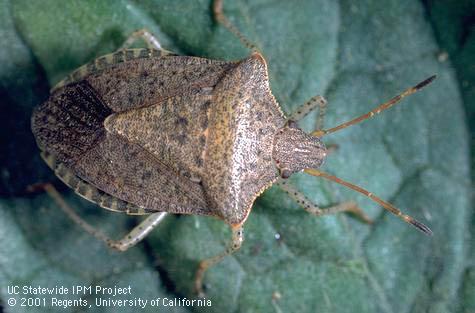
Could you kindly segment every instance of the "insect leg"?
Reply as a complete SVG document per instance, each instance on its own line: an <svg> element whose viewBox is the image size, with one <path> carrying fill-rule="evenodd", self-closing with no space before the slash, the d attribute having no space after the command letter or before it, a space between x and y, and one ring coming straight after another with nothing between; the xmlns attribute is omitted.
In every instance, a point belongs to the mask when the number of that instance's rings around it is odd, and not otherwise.
<svg viewBox="0 0 475 313"><path fill-rule="evenodd" d="M215 19L226 28L240 40L243 45L253 51L258 51L257 47L240 32L239 29L230 22L223 12L223 0L214 0L213 5L213 11Z"/></svg>
<svg viewBox="0 0 475 313"><path fill-rule="evenodd" d="M150 215L144 220L135 227L126 235L122 239L115 241L109 241L108 244L110 247L120 251L125 251L135 245L146 237L165 217L169 213L163 212L159 212Z"/></svg>
<svg viewBox="0 0 475 313"><path fill-rule="evenodd" d="M303 208L309 213L313 215L319 216L333 214L341 212L347 212L351 213L355 215L361 220L366 223L371 224L374 222L353 202L344 202L337 205L326 208L321 208L312 202L303 194L299 191L293 187L286 181L281 179L276 184L281 188L294 200Z"/></svg>
<svg viewBox="0 0 475 313"><path fill-rule="evenodd" d="M173 55L173 53L162 48L158 40L152 33L145 29L141 29L131 34L119 49L112 53L101 56L90 62L80 67L74 71L65 78L59 82L51 89L51 93L59 88L71 83L80 81L88 75L99 72L112 65L133 59L155 57L160 56ZM148 49L144 48L138 48L128 49L135 41L140 39L144 40L147 43Z"/></svg>
<svg viewBox="0 0 475 313"><path fill-rule="evenodd" d="M131 47L134 42L141 39L144 40L148 47L148 48L153 49L162 50L162 48L158 40L151 32L144 28L136 31L132 33L122 45L121 49L125 49Z"/></svg>
<svg viewBox="0 0 475 313"><path fill-rule="evenodd" d="M203 281L204 275L207 269L219 262L225 257L232 254L240 248L244 239L243 234L243 228L241 224L237 226L232 226L232 239L225 251L215 256L201 261L197 270L195 278L195 289L199 296L202 297L204 296L203 288Z"/></svg>
<svg viewBox="0 0 475 313"><path fill-rule="evenodd" d="M322 96L322 100L324 100L320 103L319 108L316 127L317 130L325 128L324 127L324 123L327 106L327 102Z"/></svg>
<svg viewBox="0 0 475 313"><path fill-rule="evenodd" d="M52 184L45 184L44 188L46 191L54 200L58 205L67 215L71 219L88 233L98 239L106 243L110 247L120 251L124 251L138 243L156 227L164 218L168 214L165 212L161 212L152 214L134 228L126 235L121 239L116 241L111 239L102 232L88 223L77 214L65 201Z"/></svg>
<svg viewBox="0 0 475 313"><path fill-rule="evenodd" d="M298 121L302 119L306 116L316 108L318 107L319 111L317 121L317 129L322 129L323 127L326 110L327 102L322 96L317 95L308 100L308 101L296 109L289 118L289 120L294 121Z"/></svg>

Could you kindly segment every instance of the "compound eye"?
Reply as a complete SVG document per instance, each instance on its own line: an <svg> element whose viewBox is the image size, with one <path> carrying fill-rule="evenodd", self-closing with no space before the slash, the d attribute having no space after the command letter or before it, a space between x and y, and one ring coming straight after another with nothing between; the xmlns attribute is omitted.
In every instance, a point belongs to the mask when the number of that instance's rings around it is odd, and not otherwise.
<svg viewBox="0 0 475 313"><path fill-rule="evenodd" d="M287 179L291 176L292 172L288 169L286 168L284 168L280 170L280 174L283 179Z"/></svg>

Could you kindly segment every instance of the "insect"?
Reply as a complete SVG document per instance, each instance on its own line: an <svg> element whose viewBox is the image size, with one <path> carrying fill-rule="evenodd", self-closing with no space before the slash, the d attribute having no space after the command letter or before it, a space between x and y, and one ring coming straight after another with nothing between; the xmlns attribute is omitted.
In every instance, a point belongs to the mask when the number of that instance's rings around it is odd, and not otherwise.
<svg viewBox="0 0 475 313"><path fill-rule="evenodd" d="M217 20L253 51L249 57L235 62L229 62L177 55L163 49L156 38L145 30L133 34L117 52L101 57L81 67L65 78L53 88L49 99L35 110L32 117L32 129L44 159L60 179L82 196L106 209L138 215L150 215L121 240L113 241L81 219L62 199L52 186L44 187L66 213L87 231L117 250L126 250L141 240L161 222L167 213L204 215L218 217L232 228L232 239L227 249L220 254L200 262L196 273L195 288L201 294L204 275L207 269L228 255L239 249L243 241L243 226L257 197L272 184L277 184L311 214L320 215L349 211L366 218L361 209L351 202L343 203L327 208L320 208L285 181L293 174L300 171L344 185L371 198L393 214L427 234L432 234L429 228L366 190L319 170L328 152L322 140L323 136L363 121L393 106L403 98L419 90L434 80L432 76L364 115L329 129L322 129L326 101L320 96L314 97L286 118L269 89L266 60L257 50L224 16L221 1L215 1L214 12ZM316 130L309 134L300 129L296 123L317 107L321 110ZM145 39L149 49L130 49L132 42L139 38Z"/></svg>

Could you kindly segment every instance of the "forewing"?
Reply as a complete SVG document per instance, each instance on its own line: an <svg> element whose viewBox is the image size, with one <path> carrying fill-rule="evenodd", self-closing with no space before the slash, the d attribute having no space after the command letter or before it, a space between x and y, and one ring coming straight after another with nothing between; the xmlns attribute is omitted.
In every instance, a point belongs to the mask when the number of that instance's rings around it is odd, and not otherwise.
<svg viewBox="0 0 475 313"><path fill-rule="evenodd" d="M113 134L107 133L99 142L82 157L75 167L79 176L91 181L100 189L123 200L152 211L163 211L184 214L210 214L201 185L193 182L177 173L162 163L148 152L138 145L129 142L123 138Z"/></svg>
<svg viewBox="0 0 475 313"><path fill-rule="evenodd" d="M99 73L108 68L112 68L118 64L131 61L135 59L143 59L154 58L156 59L168 55L175 55L172 53L163 49L143 49L145 48L137 49L134 48L130 49L121 49L115 52L101 56L78 68L68 75L55 86L51 90L52 92L66 85L84 80L86 76Z"/></svg>
<svg viewBox="0 0 475 313"><path fill-rule="evenodd" d="M112 112L109 105L105 103L99 94L91 87L87 81L81 81L64 87L56 91L49 100L36 109L32 118L32 129L40 148L54 156L56 160L83 180L110 195L151 211L165 211L175 213L211 214L205 199L201 185L193 182L175 172L137 145L132 144L122 137L107 133L103 125L104 119Z"/></svg>
<svg viewBox="0 0 475 313"><path fill-rule="evenodd" d="M165 56L157 58L136 59L109 67L85 77L90 86L99 93L101 98L113 112L119 112L158 104L169 98L192 93L203 88L214 87L228 71L237 65L233 62L226 62L186 56Z"/></svg>
<svg viewBox="0 0 475 313"><path fill-rule="evenodd" d="M205 154L207 147L207 138L209 131L209 118L212 99L211 88L192 93L168 98L159 104L112 114L103 123L108 132L123 136L129 141L137 144L144 148L159 159L163 163L177 172L195 181L200 181L204 174Z"/></svg>

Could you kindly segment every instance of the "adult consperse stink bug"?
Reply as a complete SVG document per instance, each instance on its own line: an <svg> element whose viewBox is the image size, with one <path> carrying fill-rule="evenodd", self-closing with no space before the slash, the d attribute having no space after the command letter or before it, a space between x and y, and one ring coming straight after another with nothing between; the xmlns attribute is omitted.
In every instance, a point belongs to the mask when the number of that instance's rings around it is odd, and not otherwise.
<svg viewBox="0 0 475 313"><path fill-rule="evenodd" d="M308 174L329 179L362 193L426 234L432 233L428 228L377 197L361 188L318 170L327 155L327 150L321 139L326 134L348 127L383 111L431 82L434 76L427 79L364 115L330 129L321 129L318 122L317 131L307 134L298 128L297 122L315 108L322 108L326 102L321 96L314 97L288 117L284 115L269 89L266 60L222 14L221 1L215 1L215 14L218 21L241 39L254 52L247 58L234 62L219 61L187 56L177 56L161 48L158 40L146 31L137 32L119 51L99 58L75 71L53 88L50 98L35 110L32 119L32 128L44 159L60 179L82 196L105 208L130 214L151 214L120 241L110 240L84 222L67 206L50 186L46 187L67 213L88 231L118 250L126 250L146 236L168 213L209 215L219 217L232 227L232 242L224 252L201 262L197 270L195 284L197 291L202 292L202 280L206 269L240 248L243 238L243 227L255 199L273 183L277 183L309 212L319 216L348 210L362 215L361 210L352 203L343 203L329 208L321 209L284 181L292 174L303 170ZM130 42L139 35L148 43L150 49L129 49Z"/></svg>

